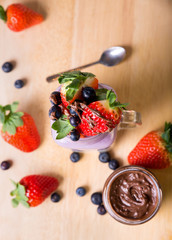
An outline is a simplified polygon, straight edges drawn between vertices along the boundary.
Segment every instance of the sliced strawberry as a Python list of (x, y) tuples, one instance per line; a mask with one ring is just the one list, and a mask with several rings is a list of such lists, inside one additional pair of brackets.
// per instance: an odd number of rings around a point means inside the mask
[(113, 108), (113, 109), (109, 107), (109, 101), (107, 100), (101, 100), (103, 101), (98, 101), (91, 103), (87, 106), (86, 105), (82, 114), (82, 119), (81, 123), (78, 128), (80, 128), (82, 133), (86, 136), (93, 136), (98, 134), (101, 133), (109, 132), (118, 125), (121, 119), (122, 114), (122, 110), (118, 107)]
[(77, 71), (79, 72), (64, 73), (59, 79), (59, 83), (62, 83), (60, 92), (63, 105), (66, 107), (71, 103), (72, 103), (77, 99), (83, 100), (82, 99), (82, 88), (89, 86), (95, 89), (99, 88), (98, 87), (98, 81), (93, 74), (89, 73), (85, 73), (81, 72)]

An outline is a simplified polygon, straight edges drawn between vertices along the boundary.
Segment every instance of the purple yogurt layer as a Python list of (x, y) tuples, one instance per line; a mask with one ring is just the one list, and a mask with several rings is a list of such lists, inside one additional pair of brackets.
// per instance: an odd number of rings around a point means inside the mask
[[(117, 128), (114, 128), (111, 132), (107, 133), (102, 133), (95, 136), (88, 137), (82, 138), (75, 142), (71, 140), (69, 136), (66, 136), (65, 138), (58, 140), (56, 138), (57, 134), (56, 131), (51, 128), (51, 131), (53, 139), (57, 144), (65, 148), (67, 148), (78, 151), (89, 150), (103, 150), (109, 148), (114, 141), (116, 137), (117, 133)], [(99, 88), (105, 88), (110, 90), (111, 89), (115, 92), (110, 86), (103, 84), (99, 84)], [(60, 91), (60, 87), (59, 86), (56, 90), (56, 91)], [(52, 119), (51, 121), (51, 125), (52, 125), (54, 121)]]

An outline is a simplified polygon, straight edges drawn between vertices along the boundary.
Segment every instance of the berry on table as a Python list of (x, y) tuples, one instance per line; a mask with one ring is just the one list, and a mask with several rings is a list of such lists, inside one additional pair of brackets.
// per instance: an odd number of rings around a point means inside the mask
[(49, 118), (50, 116), (52, 120), (58, 119), (62, 116), (62, 112), (60, 107), (56, 105), (54, 105), (50, 108), (49, 113)]
[(113, 159), (109, 161), (109, 168), (113, 170), (116, 170), (119, 166), (119, 162), (115, 159)]
[(80, 154), (77, 152), (73, 152), (70, 156), (71, 161), (74, 162), (78, 162), (80, 159)]
[(110, 161), (110, 154), (107, 152), (103, 152), (99, 154), (99, 160), (104, 163), (106, 163)]
[(22, 80), (16, 80), (14, 84), (15, 87), (19, 89), (23, 87), (24, 85), (24, 81)]
[(100, 192), (96, 192), (91, 195), (91, 200), (93, 204), (98, 205), (102, 204), (102, 193)]
[(91, 102), (95, 101), (96, 97), (96, 95), (95, 90), (91, 87), (85, 87), (84, 89), (83, 87), (82, 94), (82, 95), (84, 99), (87, 103), (91, 103)]
[(51, 201), (54, 202), (59, 202), (61, 198), (61, 196), (56, 192), (54, 192), (51, 196)]
[(76, 190), (76, 194), (81, 197), (85, 195), (86, 193), (86, 189), (83, 187), (78, 187)]
[(12, 63), (10, 62), (5, 62), (2, 66), (2, 70), (7, 73), (12, 71), (13, 67)]
[(77, 116), (72, 116), (72, 118), (71, 116), (69, 120), (71, 125), (75, 127), (77, 127), (78, 126), (80, 122), (80, 118)]
[(6, 170), (10, 168), (11, 165), (9, 161), (5, 161), (1, 162), (1, 168), (2, 170)]
[(78, 141), (80, 137), (80, 136), (79, 132), (75, 129), (70, 132), (70, 137), (72, 141)]
[(55, 91), (51, 93), (50, 98), (49, 98), (51, 103), (54, 105), (58, 105), (62, 103), (60, 93), (61, 92)]
[(105, 205), (99, 205), (97, 209), (97, 213), (101, 215), (102, 215), (106, 214), (106, 210), (104, 206)]

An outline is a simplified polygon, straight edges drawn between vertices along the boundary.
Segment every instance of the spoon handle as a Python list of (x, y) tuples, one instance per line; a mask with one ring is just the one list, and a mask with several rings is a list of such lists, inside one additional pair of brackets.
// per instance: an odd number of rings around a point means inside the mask
[(67, 71), (63, 72), (50, 76), (46, 78), (47, 82), (53, 82), (57, 80), (59, 76), (63, 74), (63, 73), (75, 71), (78, 71), (84, 68), (86, 68), (99, 63), (99, 61), (95, 61), (97, 62), (93, 62), (89, 64), (88, 64), (75, 68), (71, 69)]

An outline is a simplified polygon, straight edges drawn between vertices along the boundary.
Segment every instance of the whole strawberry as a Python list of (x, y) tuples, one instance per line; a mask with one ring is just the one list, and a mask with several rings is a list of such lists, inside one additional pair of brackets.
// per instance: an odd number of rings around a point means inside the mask
[(37, 128), (33, 119), (28, 113), (19, 112), (15, 112), (18, 106), (18, 102), (13, 102), (13, 104), (4, 106), (4, 107), (0, 105), (0, 121), (3, 125), (2, 126), (1, 135), (4, 140), (10, 144), (24, 152), (31, 152), (38, 148), (40, 144), (40, 137)]
[(35, 25), (41, 23), (43, 20), (43, 16), (22, 4), (10, 4), (5, 12), (4, 8), (1, 5), (0, 8), (0, 18), (5, 21), (9, 29), (13, 31), (18, 32)]
[(170, 123), (165, 123), (165, 127), (163, 132), (154, 131), (150, 132), (142, 138), (136, 146), (130, 153), (128, 157), (128, 162), (133, 165), (138, 165), (149, 168), (156, 169), (161, 169), (166, 168), (170, 166), (172, 162), (172, 124)]
[(26, 207), (35, 207), (42, 203), (53, 191), (55, 191), (58, 186), (58, 181), (56, 178), (48, 176), (38, 175), (30, 175), (21, 179), (19, 183), (14, 183), (16, 182), (12, 181), (16, 188), (11, 192), (11, 196), (15, 196), (16, 197), (12, 199), (12, 203), (13, 207), (17, 207), (19, 203), (23, 204)]

